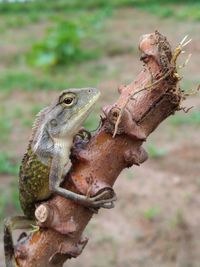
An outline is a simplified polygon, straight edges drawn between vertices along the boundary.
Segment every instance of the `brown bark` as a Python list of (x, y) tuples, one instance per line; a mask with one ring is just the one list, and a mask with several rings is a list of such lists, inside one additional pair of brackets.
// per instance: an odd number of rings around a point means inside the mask
[[(102, 125), (96, 134), (87, 143), (77, 138), (73, 147), (72, 160), (72, 168), (65, 180), (63, 187), (73, 191), (92, 196), (102, 192), (105, 188), (110, 189), (109, 197), (113, 195), (112, 187), (115, 181), (122, 170), (133, 165), (139, 165), (147, 159), (147, 154), (141, 146), (151, 132), (167, 117), (179, 109), (180, 102), (183, 96), (179, 86), (175, 68), (172, 69), (168, 76), (150, 88), (142, 91), (136, 95), (137, 91), (161, 78), (164, 73), (171, 68), (170, 62), (172, 55), (170, 46), (165, 38), (157, 32), (143, 36), (139, 47), (141, 51), (144, 64), (144, 68), (133, 83), (127, 86), (121, 86), (119, 89), (120, 94), (119, 98), (115, 104), (103, 108), (104, 116), (102, 119)], [(82, 237), (82, 233), (93, 215), (93, 211), (88, 209), (62, 197), (55, 195), (52, 199), (46, 202), (37, 212), (36, 217), (40, 220), (41, 230), (18, 243), (15, 250), (15, 256), (20, 267), (61, 267), (66, 260), (79, 255), (87, 242), (87, 239)], [(120, 110), (125, 107), (114, 139), (112, 136), (115, 124)], [(129, 96), (134, 94), (133, 99)], [(130, 98), (128, 102), (126, 98)]]

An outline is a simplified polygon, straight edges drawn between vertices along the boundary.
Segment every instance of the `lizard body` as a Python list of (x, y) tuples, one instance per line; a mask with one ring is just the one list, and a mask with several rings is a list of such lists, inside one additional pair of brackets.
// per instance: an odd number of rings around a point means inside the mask
[(6, 267), (12, 267), (17, 266), (14, 256), (14, 249), (12, 237), (12, 230), (19, 229), (30, 228), (30, 224), (34, 224), (36, 204), (49, 198), (53, 192), (87, 207), (98, 208), (102, 207), (107, 208), (112, 208), (115, 198), (102, 200), (102, 194), (94, 197), (89, 197), (75, 193), (59, 186), (64, 175), (65, 166), (68, 164), (73, 138), (90, 112), (97, 100), (100, 94), (98, 90), (93, 88), (82, 88), (80, 89), (71, 89), (63, 91), (54, 103), (40, 112), (34, 124), (31, 137), (27, 151), (23, 158), (19, 174), (19, 193), (20, 203), (25, 216), (19, 216), (7, 219), (5, 223), (4, 232), (4, 246), (6, 262)]
[(24, 157), (20, 169), (19, 189), (20, 193), (19, 195), (21, 207), (25, 215), (29, 218), (34, 218), (35, 207), (35, 203), (47, 199), (52, 195), (49, 189), (49, 166), (43, 164), (33, 152), (30, 144)]

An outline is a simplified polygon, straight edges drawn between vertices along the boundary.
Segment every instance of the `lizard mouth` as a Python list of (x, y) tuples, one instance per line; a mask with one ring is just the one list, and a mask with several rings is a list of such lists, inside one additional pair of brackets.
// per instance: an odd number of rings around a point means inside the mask
[[(87, 104), (83, 106), (78, 109), (76, 114), (71, 116), (70, 120), (73, 120), (74, 124), (77, 124), (77, 127), (79, 123), (83, 123), (83, 122), (88, 116), (90, 111), (94, 106), (95, 102), (97, 101), (100, 96), (100, 92), (98, 91), (88, 102)], [(68, 118), (65, 123), (67, 124), (69, 120), (69, 118)]]
[(99, 92), (92, 97), (94, 98), (91, 98), (87, 104), (87, 105), (84, 106), (79, 108), (78, 110), (78, 114), (80, 114), (81, 112), (81, 114), (85, 113), (82, 111), (88, 111), (93, 107), (95, 103), (98, 99), (100, 96), (100, 92)]

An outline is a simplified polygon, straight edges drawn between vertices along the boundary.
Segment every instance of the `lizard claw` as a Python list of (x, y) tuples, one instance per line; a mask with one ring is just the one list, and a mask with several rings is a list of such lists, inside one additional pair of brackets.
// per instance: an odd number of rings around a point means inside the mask
[(115, 207), (115, 205), (113, 201), (109, 202), (111, 203), (105, 203), (104, 202), (103, 207), (107, 209), (111, 209)]

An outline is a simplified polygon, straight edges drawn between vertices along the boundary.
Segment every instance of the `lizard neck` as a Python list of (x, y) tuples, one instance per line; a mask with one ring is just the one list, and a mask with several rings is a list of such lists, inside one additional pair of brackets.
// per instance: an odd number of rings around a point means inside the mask
[(66, 138), (54, 138), (52, 139), (48, 134), (48, 138), (44, 132), (42, 139), (41, 137), (39, 144), (38, 142), (37, 148), (38, 149), (34, 150), (34, 145), (33, 141), (34, 140), (30, 141), (30, 146), (32, 151), (44, 165), (50, 165), (51, 160), (57, 152), (61, 156), (63, 164), (67, 163), (69, 161), (69, 157), (71, 148), (73, 141), (73, 136), (69, 136)]

